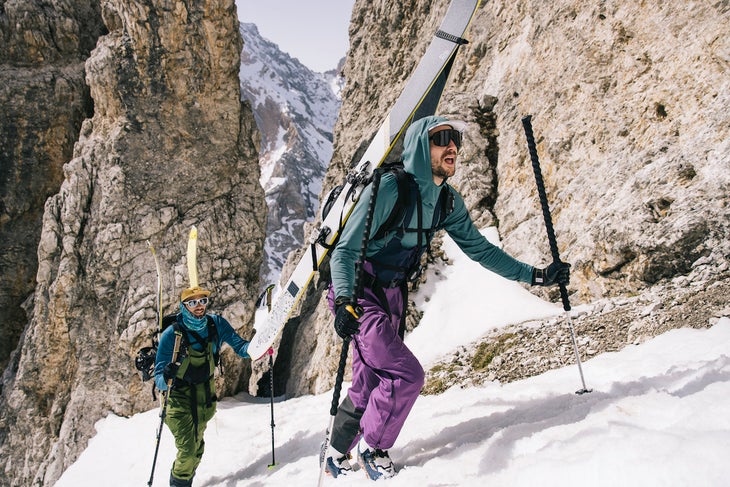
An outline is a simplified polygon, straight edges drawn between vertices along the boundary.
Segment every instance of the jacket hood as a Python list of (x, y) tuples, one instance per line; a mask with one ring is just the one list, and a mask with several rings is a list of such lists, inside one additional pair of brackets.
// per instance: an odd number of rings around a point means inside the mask
[(466, 123), (459, 121), (451, 121), (445, 117), (437, 116), (427, 116), (412, 123), (407, 130), (404, 139), (403, 160), (405, 170), (414, 175), (418, 183), (421, 188), (427, 188), (431, 186), (436, 186), (434, 182), (431, 167), (430, 145), (428, 137), (428, 130), (439, 125), (449, 125), (462, 132)]

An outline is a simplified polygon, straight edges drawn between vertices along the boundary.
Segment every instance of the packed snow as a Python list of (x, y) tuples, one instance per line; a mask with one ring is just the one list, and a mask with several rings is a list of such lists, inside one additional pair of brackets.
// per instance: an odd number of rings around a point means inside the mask
[[(385, 483), (392, 486), (577, 486), (727, 486), (730, 479), (730, 317), (722, 317), (707, 329), (675, 329), (640, 345), (631, 345), (619, 352), (602, 354), (582, 363), (585, 380), (592, 393), (576, 394), (582, 385), (576, 364), (508, 384), (490, 383), (482, 387), (452, 388), (439, 395), (420, 397), (390, 455), (400, 472)], [(323, 394), (289, 399), (275, 398), (273, 429), (270, 400), (243, 394), (222, 400), (205, 433), (206, 450), (193, 486), (315, 486), (319, 478), (318, 453), (328, 424), (332, 390)], [(451, 241), (445, 247), (454, 262), (418, 296), (424, 315), (421, 325), (405, 340), (426, 365), (459, 345), (466, 345), (488, 330), (523, 320), (545, 318), (563, 314), (562, 307), (540, 300), (519, 285), (494, 276), (462, 256)], [(99, 421), (87, 448), (55, 486), (146, 486), (150, 475), (159, 419), (158, 407), (129, 418), (111, 416)], [(153, 485), (166, 486), (175, 452), (172, 434), (164, 427)], [(371, 485), (360, 470), (345, 478), (325, 478), (325, 485)]]

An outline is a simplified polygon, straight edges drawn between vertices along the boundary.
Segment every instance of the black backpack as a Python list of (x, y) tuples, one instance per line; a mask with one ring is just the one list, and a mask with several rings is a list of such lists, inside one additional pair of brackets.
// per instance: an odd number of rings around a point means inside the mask
[[(159, 333), (152, 337), (152, 345), (140, 349), (135, 360), (135, 368), (141, 373), (143, 383), (153, 378), (157, 351), (159, 345), (158, 338), (166, 328), (172, 325), (176, 332), (180, 332), (180, 327), (181, 313), (170, 314), (163, 317)], [(207, 315), (208, 336), (207, 339), (202, 339), (198, 336), (193, 337), (205, 347), (208, 342), (216, 342), (218, 337), (217, 328), (211, 316)], [(183, 358), (187, 354), (187, 350), (190, 344), (186, 333), (181, 332), (182, 340), (178, 357)], [(219, 350), (216, 349), (213, 359), (216, 367), (220, 365), (220, 359)], [(156, 394), (154, 392), (155, 386), (153, 382), (152, 389), (153, 400)]]
[[(400, 230), (407, 232), (423, 232), (426, 236), (426, 249), (430, 251), (430, 241), (435, 232), (441, 228), (444, 221), (453, 210), (454, 206), (454, 196), (448, 184), (443, 185), (435, 211), (434, 222), (428, 228), (414, 229), (404, 227), (412, 218), (414, 212), (419, 210), (420, 197), (419, 188), (414, 176), (406, 171), (402, 160), (379, 167), (375, 171), (379, 171), (381, 176), (386, 173), (394, 174), (398, 190), (397, 200), (388, 217), (372, 235), (370, 239), (375, 240), (383, 238), (388, 232)], [(322, 221), (326, 218), (332, 206), (340, 194), (345, 184), (333, 188), (328, 195), (322, 208)], [(345, 225), (340, 217), (339, 227), (336, 239), (332, 244), (326, 244), (325, 239), (329, 233), (321, 234), (316, 242), (331, 251), (336, 247)], [(316, 261), (314, 261), (314, 270), (317, 270)], [(367, 184), (373, 183), (371, 177)]]

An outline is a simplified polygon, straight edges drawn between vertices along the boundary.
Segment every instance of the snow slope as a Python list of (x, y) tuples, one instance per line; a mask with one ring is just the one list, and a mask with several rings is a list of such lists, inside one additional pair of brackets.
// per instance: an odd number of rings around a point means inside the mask
[[(401, 472), (386, 483), (391, 486), (562, 486), (596, 486), (727, 486), (730, 480), (730, 318), (723, 317), (708, 330), (676, 329), (640, 345), (630, 346), (619, 352), (602, 354), (582, 364), (590, 394), (574, 394), (582, 385), (575, 365), (517, 382), (462, 389), (454, 387), (437, 396), (420, 396), (391, 455)], [(272, 462), (271, 408), (267, 400), (242, 394), (223, 400), (206, 433), (206, 452), (193, 485), (200, 486), (289, 486), (316, 485), (318, 477), (318, 451), (329, 423), (330, 393), (276, 401), (274, 409), (275, 468), (267, 468)], [(563, 312), (553, 304), (541, 301), (520, 287), (476, 269), (448, 243), (446, 249), (455, 261), (442, 280), (432, 283), (421, 326), (406, 341), (425, 363), (440, 356), (446, 339), (449, 347), (470, 342), (481, 326), (482, 332), (517, 319), (529, 319)], [(160, 410), (155, 409), (127, 418), (111, 416), (97, 423), (98, 432), (78, 460), (64, 474), (55, 487), (97, 486), (101, 478), (108, 487), (146, 484), (150, 474)], [(166, 485), (175, 451), (170, 431), (164, 428), (154, 483), (157, 487)], [(507, 306), (519, 309), (518, 315), (508, 314), (488, 323), (482, 310)], [(327, 485), (371, 485), (362, 473), (343, 480), (327, 478)], [(466, 302), (470, 292), (483, 297), (478, 306), (445, 306), (457, 299)], [(454, 296), (453, 286), (467, 294)]]

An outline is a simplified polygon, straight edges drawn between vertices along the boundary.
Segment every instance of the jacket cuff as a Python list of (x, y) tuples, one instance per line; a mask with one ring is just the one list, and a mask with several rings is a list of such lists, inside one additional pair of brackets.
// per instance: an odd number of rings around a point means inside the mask
[(535, 268), (537, 267), (533, 268), (531, 285), (544, 285), (545, 281), (545, 270), (541, 268)]
[(334, 301), (335, 312), (341, 305), (346, 304), (350, 304), (352, 300), (353, 299), (349, 296), (338, 296)]

